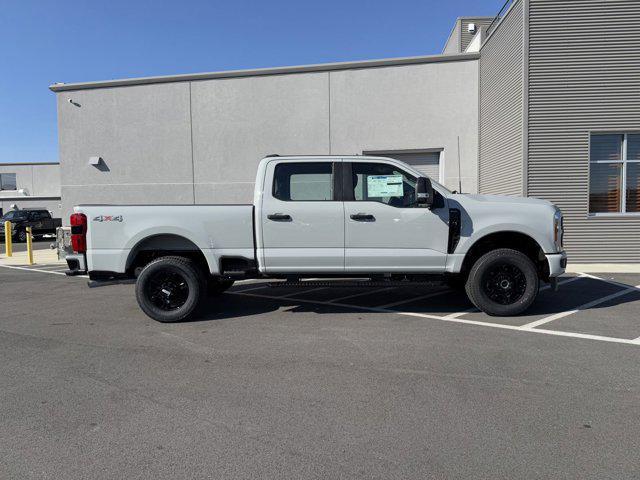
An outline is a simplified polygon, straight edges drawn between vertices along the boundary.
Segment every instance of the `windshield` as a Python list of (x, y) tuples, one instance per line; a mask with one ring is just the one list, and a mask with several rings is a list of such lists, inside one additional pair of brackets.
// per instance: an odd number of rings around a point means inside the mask
[(2, 220), (21, 220), (26, 219), (26, 213), (21, 211), (14, 211), (16, 210), (8, 212), (2, 217)]

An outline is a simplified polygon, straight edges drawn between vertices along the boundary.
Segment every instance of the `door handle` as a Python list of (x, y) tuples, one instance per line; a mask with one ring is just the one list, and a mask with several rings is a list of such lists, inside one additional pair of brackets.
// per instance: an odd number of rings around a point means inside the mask
[(353, 214), (349, 217), (353, 220), (358, 221), (371, 222), (375, 221), (375, 217), (373, 215), (361, 213), (357, 213), (359, 214)]
[(267, 215), (268, 220), (279, 221), (291, 221), (292, 219), (291, 215), (279, 213), (274, 213), (276, 214), (271, 214)]

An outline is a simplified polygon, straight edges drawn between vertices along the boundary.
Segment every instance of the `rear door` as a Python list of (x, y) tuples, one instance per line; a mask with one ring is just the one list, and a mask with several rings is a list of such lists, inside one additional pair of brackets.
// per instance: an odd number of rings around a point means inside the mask
[(307, 161), (284, 160), (270, 162), (266, 168), (261, 212), (262, 244), (262, 254), (265, 270), (270, 273), (303, 273), (307, 272), (340, 273), (344, 271), (344, 212), (343, 203), (340, 199), (339, 161)]
[(346, 182), (344, 195), (345, 215), (345, 271), (350, 272), (440, 272), (445, 266), (448, 236), (448, 211), (444, 200), (441, 196), (432, 209), (418, 207), (415, 190), (417, 177), (390, 163), (372, 162), (345, 162), (345, 178), (350, 177), (352, 182)]

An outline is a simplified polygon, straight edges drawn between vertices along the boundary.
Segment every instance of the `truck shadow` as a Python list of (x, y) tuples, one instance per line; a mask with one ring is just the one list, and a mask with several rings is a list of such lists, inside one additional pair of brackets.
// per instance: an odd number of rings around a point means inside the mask
[[(324, 289), (320, 292), (273, 289), (267, 287), (256, 291), (257, 296), (253, 296), (251, 292), (242, 293), (242, 288), (234, 288), (220, 297), (207, 298), (196, 321), (219, 320), (266, 314), (280, 310), (290, 313), (336, 314), (358, 312), (387, 315), (392, 312), (382, 311), (378, 312), (374, 310), (386, 304), (402, 302), (398, 305), (386, 307), (388, 310), (406, 313), (418, 313), (442, 316), (474, 309), (463, 292), (446, 289), (427, 288), (421, 289), (399, 287), (383, 293), (369, 292), (361, 288)], [(589, 278), (581, 278), (560, 287), (559, 291), (555, 292), (548, 288), (541, 290), (536, 300), (529, 310), (518, 317), (525, 322), (528, 316), (551, 315), (580, 307), (591, 302), (595, 302), (623, 291), (625, 287)], [(640, 291), (630, 291), (582, 309), (588, 310), (613, 308), (620, 305), (637, 302), (640, 309)], [(350, 295), (354, 298), (336, 302), (340, 305), (331, 304), (332, 300)], [(431, 293), (435, 295), (425, 299), (420, 297)]]

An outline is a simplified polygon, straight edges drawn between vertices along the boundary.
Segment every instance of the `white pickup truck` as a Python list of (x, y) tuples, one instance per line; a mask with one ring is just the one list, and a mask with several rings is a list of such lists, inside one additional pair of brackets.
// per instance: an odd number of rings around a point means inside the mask
[(388, 158), (365, 156), (272, 156), (262, 159), (257, 172), (253, 205), (79, 205), (71, 217), (72, 243), (75, 253), (67, 257), (70, 275), (87, 274), (93, 282), (136, 281), (136, 297), (141, 308), (149, 317), (162, 322), (180, 321), (193, 316), (204, 295), (222, 293), (238, 279), (255, 278), (286, 279), (292, 285), (309, 285), (308, 279), (364, 278), (377, 285), (381, 282), (417, 282), (437, 279), (464, 290), (473, 304), (490, 315), (515, 315), (527, 309), (536, 298), (540, 280), (556, 285), (556, 277), (563, 273), (568, 259), (563, 250), (563, 219), (560, 210), (549, 202), (530, 198), (459, 194), (446, 189), (403, 162)]

